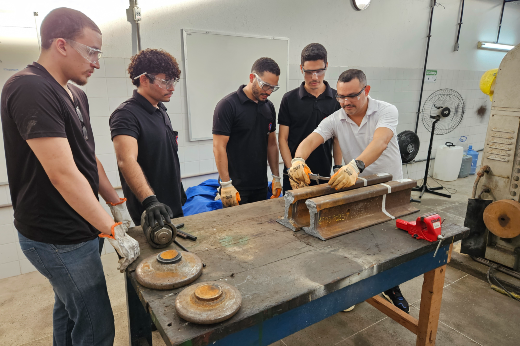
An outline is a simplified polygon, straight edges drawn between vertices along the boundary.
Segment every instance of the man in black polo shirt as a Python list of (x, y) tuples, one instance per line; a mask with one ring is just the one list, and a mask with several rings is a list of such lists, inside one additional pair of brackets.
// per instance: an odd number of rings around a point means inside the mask
[(123, 192), (128, 201), (128, 209), (136, 226), (141, 223), (141, 214), (146, 210), (145, 222), (152, 226), (157, 222), (163, 227), (163, 219), (171, 223), (170, 218), (183, 216), (182, 205), (182, 190), (177, 140), (178, 132), (174, 131), (163, 102), (169, 102), (181, 72), (175, 58), (165, 51), (154, 49), (146, 49), (132, 57), (128, 70), (132, 83), (138, 88), (133, 92), (133, 97), (122, 103), (110, 116), (110, 128), (118, 163)]
[(279, 197), (282, 188), (280, 183), (278, 149), (275, 131), (276, 127), (276, 115), (274, 105), (267, 99), (270, 94), (278, 89), (278, 83), (280, 72), (278, 64), (270, 58), (260, 58), (253, 64), (248, 85), (241, 85), (238, 90), (224, 97), (216, 106), (213, 118), (213, 144), (216, 163), (219, 174), (220, 187), (220, 194), (223, 206), (227, 207), (259, 201), (266, 199), (268, 182), (267, 177), (267, 161), (273, 174), (272, 190), (274, 197)]
[(124, 215), (115, 213), (116, 221), (104, 211), (97, 198), (99, 193), (106, 202), (119, 205), (120, 201), (95, 154), (95, 146), (89, 118), (87, 97), (81, 89), (67, 82), (71, 80), (79, 85), (84, 85), (95, 69), (99, 69), (99, 59), (102, 40), (101, 33), (96, 24), (81, 12), (65, 8), (50, 11), (41, 24), (41, 53), (38, 61), (12, 76), (5, 84), (1, 98), (1, 114), (7, 170), (16, 227), (22, 251), (39, 272), (49, 280), (55, 293), (55, 302), (53, 314), (53, 345), (113, 345), (115, 332), (113, 316), (99, 252), (99, 236), (107, 238), (121, 256), (119, 269), (123, 271), (139, 254), (139, 243), (126, 234), (128, 220), (116, 218)]
[[(280, 107), (278, 121), (279, 127), (279, 140), (280, 150), (284, 164), (283, 191), (291, 190), (294, 182), (289, 180), (287, 171), (291, 166), (291, 161), (294, 157), (297, 147), (308, 135), (312, 133), (323, 119), (341, 108), (335, 97), (336, 91), (324, 79), (328, 64), (327, 59), (327, 52), (324, 46), (318, 43), (311, 43), (304, 48), (301, 54), (301, 63), (300, 68), (304, 77), (304, 81), (299, 87), (288, 92), (283, 96)], [(336, 167), (341, 169), (342, 157), (337, 139), (329, 139), (312, 152), (306, 162), (312, 172), (325, 177), (330, 176), (332, 163), (332, 153), (334, 150), (334, 158)], [(317, 184), (313, 180), (310, 185)]]

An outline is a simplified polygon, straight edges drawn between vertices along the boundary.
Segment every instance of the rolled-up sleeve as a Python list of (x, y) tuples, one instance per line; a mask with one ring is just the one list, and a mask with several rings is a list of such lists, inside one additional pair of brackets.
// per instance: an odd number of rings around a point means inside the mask
[(398, 116), (398, 112), (397, 108), (393, 105), (387, 105), (384, 109), (380, 110), (381, 114), (377, 123), (376, 128), (376, 129), (382, 127), (389, 128), (395, 134), (393, 135), (397, 135)]
[(331, 138), (334, 137), (335, 133), (334, 128), (335, 130), (335, 119), (337, 115), (338, 114), (334, 113), (329, 116), (321, 121), (319, 125), (319, 126), (312, 132), (317, 133), (323, 137), (324, 141), (325, 142)]

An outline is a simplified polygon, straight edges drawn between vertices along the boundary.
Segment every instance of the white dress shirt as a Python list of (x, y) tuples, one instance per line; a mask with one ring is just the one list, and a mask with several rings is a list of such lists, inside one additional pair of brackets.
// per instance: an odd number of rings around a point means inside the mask
[(368, 100), (368, 107), (366, 113), (359, 127), (353, 120), (351, 120), (342, 108), (324, 119), (314, 131), (323, 137), (324, 141), (334, 137), (338, 138), (339, 144), (341, 148), (343, 158), (345, 163), (357, 158), (366, 148), (372, 140), (376, 129), (382, 127), (388, 128), (393, 131), (393, 136), (387, 147), (376, 161), (366, 168), (360, 176), (363, 176), (380, 173), (388, 173), (392, 174), (394, 180), (403, 179), (401, 157), (396, 134), (396, 129), (398, 122), (398, 111), (395, 106), (386, 102), (373, 99), (369, 95)]

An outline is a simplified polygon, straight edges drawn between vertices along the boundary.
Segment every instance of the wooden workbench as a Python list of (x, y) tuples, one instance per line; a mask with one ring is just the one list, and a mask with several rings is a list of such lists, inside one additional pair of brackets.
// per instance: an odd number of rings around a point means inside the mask
[[(445, 267), (451, 254), (451, 244), (466, 236), (470, 230), (451, 224), (442, 224), (445, 239), (435, 259), (433, 255), (437, 244), (411, 238), (407, 233), (395, 227), (394, 220), (325, 241), (310, 236), (301, 231), (295, 233), (274, 221), (283, 215), (283, 198), (280, 198), (176, 219), (172, 223), (185, 223), (183, 230), (198, 237), (196, 243), (178, 238), (179, 242), (199, 256), (206, 265), (201, 276), (195, 283), (222, 280), (238, 288), (243, 296), (242, 306), (238, 313), (229, 320), (213, 325), (198, 325), (190, 323), (177, 316), (174, 304), (177, 295), (183, 288), (165, 291), (144, 288), (135, 279), (135, 269), (141, 260), (166, 249), (153, 249), (146, 242), (140, 227), (132, 228), (128, 233), (139, 241), (142, 255), (129, 267), (126, 275), (131, 345), (151, 345), (150, 316), (167, 345), (268, 345), (353, 305), (366, 300), (417, 335), (417, 345), (434, 345), (444, 281)], [(419, 321), (388, 303), (376, 294), (425, 273)], [(413, 220), (420, 214), (414, 214), (403, 219)], [(421, 213), (432, 211), (424, 209)]]

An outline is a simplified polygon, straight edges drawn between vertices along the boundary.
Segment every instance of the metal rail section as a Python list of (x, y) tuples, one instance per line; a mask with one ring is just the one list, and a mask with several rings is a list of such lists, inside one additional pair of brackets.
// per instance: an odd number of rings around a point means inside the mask
[(326, 240), (335, 237), (419, 211), (418, 209), (411, 205), (410, 200), (412, 188), (417, 184), (415, 180), (407, 179), (401, 179), (367, 187), (309, 199), (305, 203), (308, 209), (310, 218), (310, 225), (303, 228), (305, 232), (322, 240)]
[(284, 216), (276, 221), (294, 231), (299, 231), (304, 227), (310, 225), (310, 218), (309, 211), (305, 203), (308, 199), (328, 195), (360, 188), (365, 186), (369, 186), (390, 181), (392, 180), (392, 175), (388, 173), (378, 173), (380, 174), (369, 175), (358, 179), (354, 185), (348, 188), (336, 190), (327, 184), (323, 184), (287, 191), (284, 196), (285, 200), (285, 209)]

